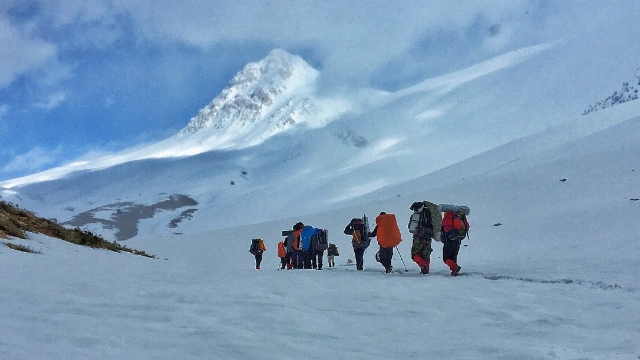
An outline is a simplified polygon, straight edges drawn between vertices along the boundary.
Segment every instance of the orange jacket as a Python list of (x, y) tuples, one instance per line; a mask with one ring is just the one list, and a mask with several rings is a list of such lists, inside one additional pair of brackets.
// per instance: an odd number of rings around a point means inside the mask
[(300, 250), (301, 248), (300, 240), (301, 238), (302, 229), (300, 229), (294, 231), (294, 238), (292, 248), (295, 250)]

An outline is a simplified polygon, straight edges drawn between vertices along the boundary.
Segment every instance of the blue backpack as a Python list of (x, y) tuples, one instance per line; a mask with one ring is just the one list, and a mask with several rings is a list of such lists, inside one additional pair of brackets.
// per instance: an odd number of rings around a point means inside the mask
[(310, 250), (311, 248), (311, 239), (314, 234), (315, 234), (316, 230), (316, 229), (311, 226), (307, 225), (303, 229), (300, 236), (301, 246), (303, 250)]

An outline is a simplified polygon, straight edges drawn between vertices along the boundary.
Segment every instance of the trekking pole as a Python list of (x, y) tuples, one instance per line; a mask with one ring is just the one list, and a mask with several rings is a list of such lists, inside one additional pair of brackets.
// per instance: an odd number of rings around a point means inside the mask
[(405, 264), (400, 252), (398, 248), (397, 247), (396, 245), (395, 248), (397, 251), (400, 257), (405, 268), (405, 272), (408, 272), (409, 271)]

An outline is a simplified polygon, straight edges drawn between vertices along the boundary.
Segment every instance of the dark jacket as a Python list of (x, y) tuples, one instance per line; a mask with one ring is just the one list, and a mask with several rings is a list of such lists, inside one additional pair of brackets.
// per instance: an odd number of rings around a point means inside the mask
[(356, 241), (355, 237), (352, 238), (352, 245), (354, 249), (358, 248), (362, 248), (366, 249), (369, 246), (370, 242), (369, 234), (366, 231), (364, 222), (361, 219), (355, 218), (345, 227), (344, 232), (345, 234), (353, 236), (356, 230), (360, 232), (361, 236), (360, 241)]

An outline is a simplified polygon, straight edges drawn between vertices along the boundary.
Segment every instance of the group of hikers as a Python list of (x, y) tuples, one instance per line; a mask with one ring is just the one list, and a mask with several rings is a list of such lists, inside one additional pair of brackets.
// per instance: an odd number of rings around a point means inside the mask
[[(470, 211), (468, 207), (444, 204), (437, 205), (427, 201), (419, 201), (411, 204), (410, 208), (413, 212), (409, 219), (408, 228), (412, 235), (411, 258), (418, 266), (421, 274), (429, 274), (433, 240), (443, 243), (443, 261), (449, 267), (451, 276), (457, 276), (461, 269), (457, 262), (461, 241), (468, 236), (469, 228), (467, 217)], [(335, 256), (340, 256), (336, 244), (328, 243), (327, 229), (320, 229), (298, 222), (289, 230), (281, 232), (285, 239), (279, 242), (277, 255), (281, 260), (279, 269), (322, 269), (324, 253), (326, 249), (329, 268), (335, 266)], [(379, 249), (375, 256), (376, 260), (384, 267), (386, 273), (390, 273), (392, 269), (393, 250), (402, 240), (401, 235), (395, 215), (382, 212), (375, 219), (375, 228), (370, 232), (367, 217), (353, 218), (344, 229), (344, 234), (350, 235), (356, 261), (355, 265), (357, 270), (363, 270), (363, 260), (365, 251), (369, 246), (372, 238), (377, 238)], [(262, 254), (266, 249), (263, 239), (253, 239), (250, 249), (256, 260), (256, 269), (260, 269)]]

